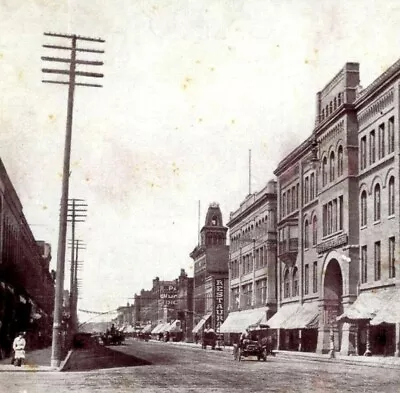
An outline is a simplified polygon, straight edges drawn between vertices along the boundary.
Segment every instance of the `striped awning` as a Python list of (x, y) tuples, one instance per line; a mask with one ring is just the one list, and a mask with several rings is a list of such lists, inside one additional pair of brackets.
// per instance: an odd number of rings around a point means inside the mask
[(400, 290), (398, 289), (394, 291), (392, 295), (385, 305), (383, 306), (381, 310), (377, 311), (376, 315), (370, 322), (371, 325), (378, 325), (384, 323), (391, 324), (395, 324), (400, 323)]
[(298, 303), (292, 303), (288, 304), (285, 304), (281, 306), (278, 310), (267, 322), (267, 324), (270, 328), (275, 329), (283, 328), (285, 322), (295, 314), (298, 312), (301, 307), (302, 306)]
[(306, 303), (298, 307), (295, 312), (291, 315), (282, 323), (281, 328), (288, 329), (297, 329), (318, 328), (319, 316), (318, 305), (315, 301), (311, 303)]

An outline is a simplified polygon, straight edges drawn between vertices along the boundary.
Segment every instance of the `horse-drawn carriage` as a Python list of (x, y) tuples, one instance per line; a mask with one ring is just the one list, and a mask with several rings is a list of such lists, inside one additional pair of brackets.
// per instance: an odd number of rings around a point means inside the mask
[(124, 342), (125, 338), (123, 332), (121, 332), (117, 330), (110, 330), (112, 331), (107, 331), (100, 336), (102, 343), (107, 346), (112, 345), (120, 345)]

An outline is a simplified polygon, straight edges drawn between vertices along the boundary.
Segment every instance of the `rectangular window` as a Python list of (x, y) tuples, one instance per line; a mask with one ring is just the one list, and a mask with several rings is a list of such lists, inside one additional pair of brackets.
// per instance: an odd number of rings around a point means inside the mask
[(298, 209), (299, 205), (299, 185), (297, 182), (296, 189), (296, 209)]
[(339, 230), (343, 230), (343, 196), (340, 196), (339, 199), (339, 205), (338, 210), (339, 208), (338, 215), (338, 220)]
[(296, 206), (296, 197), (295, 193), (296, 191), (295, 187), (292, 187), (292, 208), (294, 211), (297, 207)]
[(393, 278), (396, 276), (395, 267), (395, 237), (390, 237), (389, 240), (389, 278)]
[(307, 295), (309, 292), (309, 265), (307, 264), (305, 264), (304, 271), (304, 293)]
[(390, 153), (394, 152), (395, 142), (394, 122), (394, 117), (391, 117), (388, 122), (388, 153)]
[(317, 291), (318, 280), (317, 269), (317, 262), (316, 260), (313, 264), (313, 293), (316, 293)]
[(381, 279), (381, 245), (380, 241), (376, 242), (375, 241), (374, 254), (374, 265), (375, 277), (375, 281), (377, 281)]
[(291, 205), (291, 191), (289, 188), (287, 191), (287, 213), (290, 214), (293, 208)]
[(370, 148), (369, 154), (370, 152), (369, 159), (369, 163), (370, 165), (374, 163), (375, 163), (376, 156), (375, 155), (375, 132), (374, 130), (370, 132), (369, 141), (369, 150)]
[(327, 204), (323, 205), (323, 236), (326, 236), (327, 234), (327, 205), (325, 205)]
[(304, 184), (304, 204), (307, 204), (309, 201), (309, 180), (308, 175), (305, 179)]
[(378, 132), (379, 130), (378, 139), (378, 155), (379, 159), (383, 158), (385, 154), (385, 125), (383, 122), (379, 127)]
[(366, 136), (365, 136), (361, 138), (361, 159), (360, 166), (361, 164), (361, 169), (365, 169), (366, 168), (367, 160), (367, 149)]
[(366, 245), (361, 247), (361, 283), (366, 283), (367, 281), (367, 247)]
[(333, 232), (336, 232), (338, 229), (338, 206), (337, 199), (334, 199), (333, 202), (333, 213), (332, 211), (333, 219)]
[(313, 200), (315, 197), (315, 176), (313, 172), (310, 176), (310, 200)]

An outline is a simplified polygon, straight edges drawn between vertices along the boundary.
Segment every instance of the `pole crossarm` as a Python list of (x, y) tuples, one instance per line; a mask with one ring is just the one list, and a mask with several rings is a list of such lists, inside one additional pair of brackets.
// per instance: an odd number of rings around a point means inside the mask
[(52, 49), (69, 50), (72, 52), (79, 52), (96, 53), (103, 54), (106, 52), (103, 50), (99, 50), (83, 48), (79, 48), (69, 47), (57, 45), (43, 45), (44, 48)]
[[(69, 82), (65, 81), (60, 81), (46, 80), (42, 80), (42, 83), (58, 84), (65, 85), (69, 85)], [(103, 85), (96, 84), (82, 83), (75, 83), (76, 86), (96, 87), (103, 87)]]
[[(90, 77), (99, 78), (103, 78), (105, 74), (89, 72), (79, 71), (75, 71), (75, 75), (80, 76)], [(54, 69), (49, 69), (46, 68), (42, 69), (42, 72), (47, 73), (63, 75), (69, 75), (72, 73), (68, 70)]]
[[(40, 58), (44, 61), (57, 62), (66, 63), (70, 63), (71, 61), (72, 60), (68, 58), (48, 57), (42, 57)], [(79, 60), (78, 60), (77, 61), (76, 59), (75, 64), (88, 65), (100, 66), (104, 65), (104, 62), (100, 61)]]
[(65, 34), (59, 33), (45, 32), (44, 35), (47, 36), (64, 38), (68, 38), (70, 39), (74, 38), (77, 40), (82, 40), (86, 41), (99, 42), (104, 43), (105, 41), (104, 39), (98, 38), (89, 37), (72, 34)]

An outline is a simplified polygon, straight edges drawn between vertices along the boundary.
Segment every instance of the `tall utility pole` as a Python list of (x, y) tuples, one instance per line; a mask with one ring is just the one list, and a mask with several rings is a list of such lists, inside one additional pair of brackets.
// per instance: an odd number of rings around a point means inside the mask
[(73, 260), (71, 260), (71, 272), (70, 295), (70, 307), (71, 325), (71, 329), (72, 333), (76, 332), (78, 328), (77, 305), (78, 300), (79, 284), (80, 280), (78, 280), (78, 271), (82, 264), (84, 262), (79, 260), (79, 250), (85, 250), (86, 248), (85, 243), (78, 239), (74, 243), (70, 242), (69, 244), (70, 248), (74, 250)]
[(43, 45), (44, 48), (63, 51), (68, 51), (69, 57), (42, 57), (42, 61), (60, 63), (69, 65), (69, 69), (42, 68), (42, 72), (49, 74), (63, 75), (68, 77), (67, 81), (53, 80), (41, 80), (45, 83), (50, 83), (68, 85), (68, 96), (67, 115), (62, 183), (60, 218), (59, 219), (59, 231), (57, 255), (56, 286), (52, 342), (51, 366), (56, 367), (60, 365), (62, 354), (63, 335), (62, 330), (62, 315), (64, 284), (65, 256), (67, 224), (67, 220), (70, 166), (73, 114), (74, 98), (75, 86), (102, 87), (100, 84), (91, 84), (83, 82), (77, 82), (75, 77), (98, 78), (102, 78), (104, 74), (77, 70), (77, 65), (92, 66), (101, 66), (104, 62), (77, 59), (77, 52), (84, 52), (101, 54), (105, 51), (93, 49), (77, 47), (77, 43), (82, 41), (86, 42), (105, 43), (103, 39), (85, 37), (74, 35), (48, 33), (44, 33), (45, 36), (69, 41), (70, 46), (58, 45)]
[(87, 205), (83, 199), (78, 199), (74, 198), (68, 200), (68, 210), (67, 221), (71, 223), (71, 242), (70, 246), (71, 250), (71, 259), (70, 282), (70, 315), (71, 319), (70, 328), (70, 334), (76, 333), (77, 327), (77, 318), (75, 314), (73, 309), (74, 301), (75, 267), (76, 260), (75, 253), (75, 229), (76, 223), (80, 222), (84, 222), (87, 215)]

